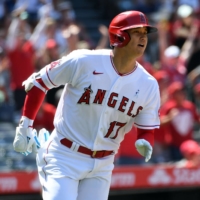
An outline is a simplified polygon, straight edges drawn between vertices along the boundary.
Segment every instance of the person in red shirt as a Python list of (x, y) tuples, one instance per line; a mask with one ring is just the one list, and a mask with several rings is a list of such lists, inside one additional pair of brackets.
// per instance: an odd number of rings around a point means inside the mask
[(200, 119), (195, 106), (192, 102), (186, 99), (186, 96), (183, 83), (179, 82), (174, 82), (169, 86), (169, 90), (168, 90), (170, 98), (163, 106), (163, 109), (161, 119), (161, 124), (165, 125), (165, 128), (167, 132), (171, 135), (170, 147), (171, 157), (173, 161), (177, 161), (183, 158), (183, 156), (180, 151), (180, 146), (184, 141), (193, 139), (193, 130), (195, 123), (196, 122), (200, 123)]
[(163, 70), (167, 73), (170, 78), (170, 81), (173, 82), (180, 81), (184, 83), (186, 79), (186, 60), (183, 55), (182, 57), (181, 50), (177, 46), (173, 45), (171, 45), (164, 50), (164, 54), (162, 59), (161, 68)]
[(169, 86), (171, 82), (169, 81), (171, 80), (169, 75), (166, 71), (162, 70), (160, 70), (153, 73), (154, 78), (157, 80), (159, 86), (161, 101), (161, 106), (167, 101), (168, 97), (168, 91), (167, 91)]
[(29, 39), (30, 32), (30, 28), (26, 20), (21, 18), (20, 16), (13, 16), (13, 18), (10, 25), (8, 29), (8, 32), (6, 40), (6, 50), (10, 63), (11, 84), (11, 88), (13, 92), (14, 101), (15, 105), (15, 110), (21, 112), (21, 110), (23, 106), (26, 94), (22, 85), (22, 82), (28, 78), (35, 70), (35, 51), (34, 46), (30, 40)]
[(27, 41), (23, 43), (19, 42), (14, 49), (10, 51), (8, 49), (8, 55), (10, 62), (11, 82), (11, 87), (13, 91), (14, 95), (16, 110), (19, 111), (22, 109), (26, 94), (22, 85), (22, 82), (28, 78), (34, 71), (34, 62), (33, 64), (34, 56), (34, 51), (33, 47), (31, 43)]
[(198, 142), (194, 140), (187, 140), (181, 144), (180, 149), (181, 152), (184, 157), (182, 160), (174, 164), (177, 165), (175, 166), (182, 167), (191, 168), (200, 167), (200, 146)]
[(16, 110), (21, 110), (21, 109), (23, 105), (26, 93), (25, 94), (24, 89), (22, 85), (22, 82), (28, 78), (34, 71), (34, 67), (33, 60), (34, 51), (31, 44), (29, 42), (25, 42), (24, 45), (19, 48), (17, 47), (12, 51), (8, 51), (8, 57), (10, 58), (11, 68), (10, 67), (11, 73), (11, 87), (14, 93), (14, 98), (16, 106)]
[[(152, 159), (154, 163), (162, 163), (169, 162), (170, 160), (170, 155), (168, 147), (170, 140), (171, 142), (171, 137), (166, 130), (164, 125), (161, 122), (160, 127), (160, 128), (155, 130), (154, 134), (155, 138), (154, 149), (152, 156)], [(161, 103), (159, 111), (160, 117), (160, 119), (163, 115), (163, 109), (164, 105), (168, 100), (168, 88), (170, 84), (170, 78), (169, 74), (165, 71), (163, 70), (159, 70), (152, 75), (155, 77), (159, 85), (160, 95)]]

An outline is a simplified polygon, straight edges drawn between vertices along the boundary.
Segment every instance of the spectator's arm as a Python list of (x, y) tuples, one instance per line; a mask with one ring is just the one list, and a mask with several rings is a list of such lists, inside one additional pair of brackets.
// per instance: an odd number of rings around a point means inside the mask
[(194, 45), (194, 41), (196, 37), (198, 32), (198, 28), (200, 27), (196, 26), (192, 26), (192, 27), (184, 44), (183, 43), (183, 47), (181, 49), (180, 58), (182, 61), (183, 59), (185, 63), (187, 62), (190, 56), (191, 56), (195, 46), (197, 45)]
[(99, 27), (99, 31), (101, 35), (101, 37), (96, 48), (97, 49), (102, 49), (107, 47), (108, 43), (108, 38), (109, 38), (108, 34), (108, 30), (106, 26), (104, 25), (100, 25)]
[(179, 111), (176, 109), (172, 109), (169, 113), (164, 115), (160, 117), (161, 125), (163, 125), (167, 124), (172, 121), (173, 118), (177, 115)]
[(13, 18), (13, 19), (8, 29), (8, 35), (6, 39), (6, 45), (9, 50), (11, 50), (15, 47), (16, 43), (16, 38), (18, 33), (19, 19), (17, 18)]
[(30, 38), (31, 43), (32, 43), (37, 50), (39, 47), (40, 38), (44, 31), (46, 26), (47, 18), (42, 18), (37, 25), (34, 30), (33, 33)]
[(68, 49), (67, 54), (78, 48), (79, 38), (80, 29), (79, 26), (78, 26), (74, 24), (71, 25), (64, 30), (63, 30), (62, 34), (63, 36), (67, 41), (68, 45)]
[(165, 58), (164, 53), (165, 49), (169, 46), (169, 41), (167, 40), (169, 32), (168, 29), (168, 22), (162, 21), (160, 21), (158, 25), (158, 31), (159, 29), (158, 34), (159, 34), (158, 36), (158, 40), (160, 55), (159, 53), (160, 59), (161, 64), (165, 62), (164, 56)]

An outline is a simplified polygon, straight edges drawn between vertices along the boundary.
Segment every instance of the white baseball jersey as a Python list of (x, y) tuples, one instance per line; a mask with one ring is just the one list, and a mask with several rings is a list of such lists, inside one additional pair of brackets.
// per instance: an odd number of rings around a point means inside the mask
[(77, 50), (64, 57), (59, 60), (53, 62), (45, 67), (39, 72), (44, 83), (49, 89), (63, 85), (65, 85), (62, 95), (59, 102), (54, 121), (55, 128), (63, 136), (75, 142), (92, 150), (117, 150), (126, 133), (131, 129), (133, 125), (142, 129), (150, 129), (159, 128), (159, 119), (158, 112), (160, 105), (160, 96), (157, 81), (137, 62), (134, 70), (129, 73), (121, 75), (117, 71), (112, 61), (111, 50)]

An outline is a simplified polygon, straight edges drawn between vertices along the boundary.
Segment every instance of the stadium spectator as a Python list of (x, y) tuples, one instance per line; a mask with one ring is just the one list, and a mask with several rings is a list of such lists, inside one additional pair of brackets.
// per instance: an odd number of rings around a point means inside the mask
[(76, 21), (76, 16), (71, 3), (70, 1), (62, 1), (58, 3), (58, 11), (60, 12), (61, 16), (59, 21), (62, 23), (62, 26), (67, 27), (70, 25), (75, 23)]
[(186, 79), (186, 69), (184, 65), (182, 65), (182, 61), (180, 55), (180, 49), (176, 46), (172, 45), (165, 49), (164, 54), (164, 56), (162, 66), (161, 68), (165, 71), (166, 71), (168, 75), (170, 78), (171, 82), (178, 81), (180, 81), (184, 83)]
[[(64, 38), (66, 38), (68, 45), (68, 51), (65, 55), (76, 49), (93, 49), (92, 45), (90, 41), (90, 38), (88, 38), (87, 33), (83, 35), (86, 35), (86, 37), (81, 34), (82, 30), (81, 29), (82, 27), (76, 24), (72, 24), (63, 30), (63, 34)], [(109, 37), (108, 34), (108, 29), (105, 25), (101, 24), (100, 26), (99, 24), (98, 30), (100, 34), (100, 38), (98, 42), (97, 40), (97, 45), (93, 47), (96, 49), (107, 48), (108, 46)]]
[(47, 17), (51, 18), (58, 22), (59, 26), (62, 27), (64, 26), (65, 27), (69, 25), (75, 21), (76, 17), (75, 13), (72, 6), (71, 2), (69, 1), (52, 0), (50, 1), (43, 1), (43, 4), (38, 11), (38, 18), (41, 19), (41, 18), (43, 19)]
[(43, 67), (48, 64), (59, 59), (60, 55), (59, 54), (58, 43), (53, 39), (48, 39), (46, 42), (46, 43), (42, 49), (39, 49), (41, 50), (37, 53), (36, 66), (36, 71), (38, 71)]
[[(80, 40), (79, 35), (81, 30), (81, 26), (80, 28), (77, 24), (72, 24), (68, 26), (69, 27), (64, 28), (62, 32), (63, 36), (66, 40), (68, 44), (68, 51), (64, 53), (66, 55), (72, 51), (78, 49), (79, 49)], [(87, 44), (86, 40), (85, 43)], [(86, 47), (89, 47), (89, 43), (88, 46)]]
[[(171, 140), (171, 136), (170, 135), (166, 130), (165, 126), (161, 123), (163, 122), (161, 120), (160, 129), (155, 129), (154, 136), (155, 134), (154, 152), (153, 150), (152, 161), (155, 163), (160, 163), (169, 162), (170, 159), (169, 144)], [(168, 88), (170, 84), (170, 79), (169, 74), (164, 71), (160, 70), (156, 72), (153, 75), (156, 79), (158, 82), (159, 87), (160, 91), (160, 96), (161, 102), (160, 111), (159, 109), (160, 118), (162, 118), (163, 114), (163, 109), (165, 104), (168, 100)]]
[(25, 14), (24, 11), (20, 12), (17, 12), (16, 9), (13, 13), (13, 18), (10, 25), (8, 30), (8, 34), (6, 40), (6, 51), (10, 62), (11, 84), (10, 82), (13, 93), (13, 96), (15, 104), (15, 109), (18, 113), (22, 109), (25, 97), (26, 94), (22, 85), (22, 82), (25, 80), (34, 72), (35, 68), (34, 61), (35, 63), (35, 51), (33, 45), (29, 40), (31, 32), (30, 27), (27, 21), (25, 20), (27, 19)]
[(193, 89), (194, 95), (194, 102), (198, 110), (199, 113), (200, 111), (200, 83), (199, 83), (195, 85)]
[(169, 90), (168, 90), (170, 98), (163, 106), (162, 114), (161, 119), (161, 125), (162, 123), (165, 127), (165, 131), (171, 136), (170, 147), (171, 157), (173, 161), (177, 161), (181, 159), (182, 159), (182, 155), (180, 151), (180, 146), (184, 141), (193, 139), (193, 130), (195, 123), (195, 122), (200, 123), (200, 118), (194, 103), (186, 99), (186, 96), (183, 83), (179, 82), (174, 82), (169, 86)]
[(38, 21), (38, 10), (42, 5), (41, 0), (16, 0), (14, 9), (16, 10), (20, 10), (22, 9), (27, 12), (28, 16), (28, 22), (32, 29), (34, 29)]
[(3, 47), (0, 47), (0, 122), (4, 121), (9, 122), (13, 122), (13, 115), (14, 109), (12, 97), (12, 93), (10, 87), (10, 65), (8, 57)]
[[(59, 50), (59, 46), (57, 42), (53, 39), (48, 39), (45, 44), (45, 45), (42, 49), (41, 48), (39, 53), (38, 51), (36, 62), (36, 68), (38, 72), (42, 67), (43, 67), (50, 63), (56, 62), (60, 57)], [(61, 86), (57, 88), (54, 88), (47, 93), (46, 98), (47, 103), (49, 103), (55, 106), (56, 106), (56, 100), (55, 96), (57, 91), (62, 88), (64, 87), (62, 86)]]
[(200, 83), (200, 65), (198, 66), (190, 72), (187, 76), (188, 83), (190, 84), (192, 88), (194, 88), (196, 84)]
[(44, 17), (46, 18), (41, 18), (34, 30), (34, 31), (32, 34), (30, 39), (34, 45), (35, 49), (38, 51), (44, 47), (48, 39), (54, 39), (58, 45), (59, 49), (59, 54), (61, 55), (62, 53), (67, 51), (68, 45), (66, 39), (63, 37), (62, 30), (58, 25), (56, 20), (52, 18), (48, 17)]
[(10, 74), (9, 70), (10, 66), (9, 60), (7, 55), (6, 52), (3, 47), (0, 46), (0, 89), (3, 94), (1, 94), (5, 97), (3, 98), (7, 101), (10, 101), (11, 95), (10, 95), (11, 93), (9, 85), (10, 83)]
[(194, 26), (191, 28), (189, 33), (185, 39), (183, 44), (181, 48), (180, 48), (174, 44), (170, 45), (169, 36), (169, 28), (163, 21), (159, 22), (159, 40), (160, 58), (159, 63), (160, 61), (160, 69), (165, 70), (171, 78), (171, 82), (178, 81), (185, 83), (186, 81), (188, 70), (188, 63), (191, 58), (191, 54), (194, 52), (195, 48), (195, 39), (197, 35), (198, 31), (198, 27)]
[(168, 99), (168, 88), (170, 84), (171, 83), (169, 74), (166, 71), (162, 70), (157, 70), (159, 71), (155, 71), (153, 74), (154, 78), (157, 80), (159, 87), (161, 98), (161, 108), (162, 106)]
[(200, 167), (200, 146), (198, 142), (194, 140), (187, 140), (183, 142), (180, 147), (180, 150), (183, 156), (183, 158), (182, 160), (175, 163), (176, 166), (178, 167), (182, 167), (191, 168)]
[(177, 17), (175, 21), (172, 25), (171, 28), (172, 40), (173, 44), (179, 47), (180, 48), (182, 48), (183, 45), (191, 31), (192, 28), (195, 27), (198, 29), (198, 34), (196, 35), (199, 35), (200, 31), (200, 20), (195, 16), (194, 9), (190, 5), (184, 4), (178, 7), (176, 14)]

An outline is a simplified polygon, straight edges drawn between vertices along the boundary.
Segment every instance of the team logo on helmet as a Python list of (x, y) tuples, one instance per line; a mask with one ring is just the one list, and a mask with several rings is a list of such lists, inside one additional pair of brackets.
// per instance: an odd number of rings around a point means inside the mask
[(145, 16), (141, 13), (140, 14), (140, 21), (141, 23), (145, 23), (146, 24), (147, 23), (146, 20)]

